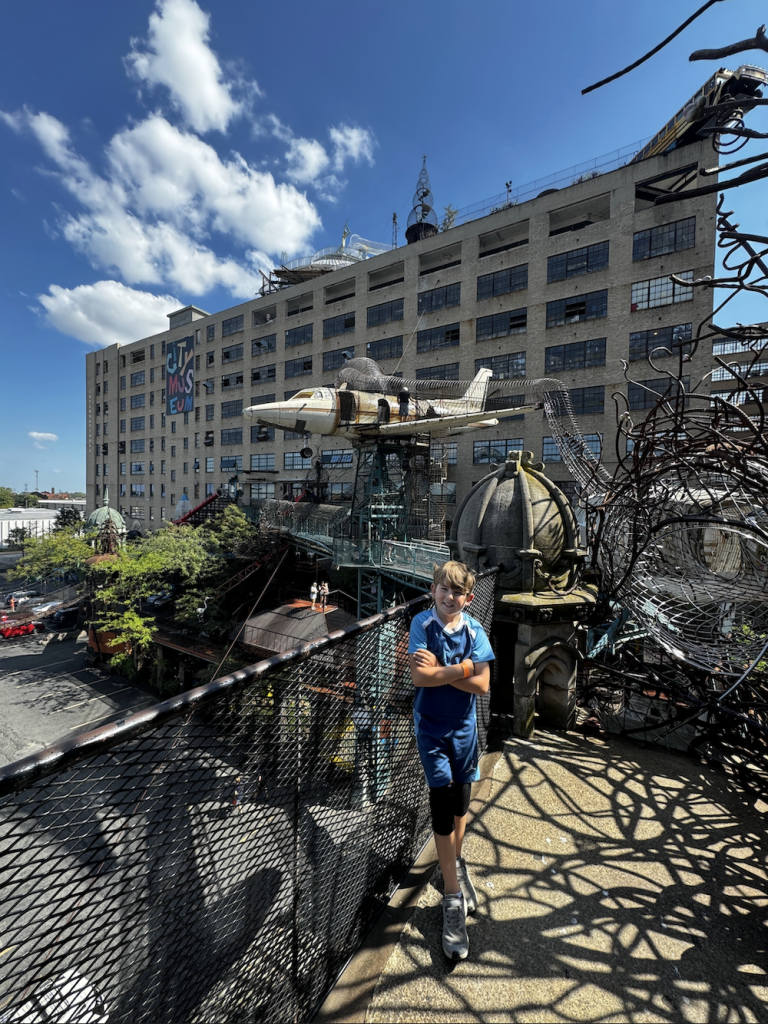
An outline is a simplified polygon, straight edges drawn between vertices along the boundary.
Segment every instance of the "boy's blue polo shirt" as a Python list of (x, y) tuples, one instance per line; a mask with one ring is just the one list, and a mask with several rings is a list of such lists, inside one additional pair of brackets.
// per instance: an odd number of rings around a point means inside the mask
[[(415, 615), (411, 626), (408, 653), (412, 654), (421, 649), (427, 649), (436, 655), (441, 665), (458, 664), (468, 658), (474, 662), (490, 662), (495, 657), (486, 633), (481, 624), (467, 613), (462, 612), (459, 627), (454, 631), (448, 631), (433, 608)], [(456, 722), (456, 727), (474, 714), (476, 701), (474, 694), (464, 692), (449, 684), (437, 687), (417, 687), (413, 710), (422, 716)]]
[[(433, 789), (451, 784), (463, 785), (478, 779), (478, 737), (476, 717), (476, 696), (448, 684), (437, 687), (417, 687), (414, 705), (414, 723), (417, 746), (428, 784)], [(463, 612), (456, 629), (448, 631), (433, 608), (417, 615), (413, 620), (410, 633), (409, 654), (425, 648), (435, 654), (442, 665), (456, 664), (468, 658), (475, 662), (493, 660), (494, 654), (481, 623)]]

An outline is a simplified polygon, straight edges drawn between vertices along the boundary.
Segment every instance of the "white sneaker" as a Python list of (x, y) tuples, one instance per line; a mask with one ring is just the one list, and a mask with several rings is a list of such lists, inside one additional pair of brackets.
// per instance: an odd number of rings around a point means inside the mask
[(458, 961), (466, 958), (468, 954), (468, 939), (466, 925), (466, 902), (463, 893), (452, 895), (445, 895), (442, 902), (443, 914), (443, 921), (442, 944), (444, 953), (449, 959)]
[(467, 911), (468, 914), (473, 914), (477, 907), (478, 901), (476, 891), (472, 881), (464, 858), (458, 857), (456, 860), (456, 867), (458, 880), (460, 885), (461, 891), (465, 898)]

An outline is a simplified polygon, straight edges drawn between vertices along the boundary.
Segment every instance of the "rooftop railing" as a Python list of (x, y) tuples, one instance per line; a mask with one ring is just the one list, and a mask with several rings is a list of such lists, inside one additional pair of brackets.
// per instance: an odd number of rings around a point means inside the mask
[(592, 178), (627, 165), (650, 139), (646, 138), (637, 142), (543, 177), (532, 182), (526, 183), (460, 209), (457, 213), (452, 226), (456, 226), (523, 203), (535, 198), (545, 189), (560, 189)]
[[(0, 769), (0, 913), (3, 923), (3, 952), (0, 958), (0, 1020), (64, 1019), (121, 1022), (203, 1022), (308, 1020), (409, 867), (429, 833), (428, 797), (415, 746), (407, 649), (410, 618), (430, 600), (423, 597), (266, 660)], [(490, 627), (496, 572), (479, 579), (472, 614)], [(485, 738), (489, 712), (487, 698), (477, 701), (481, 745)]]

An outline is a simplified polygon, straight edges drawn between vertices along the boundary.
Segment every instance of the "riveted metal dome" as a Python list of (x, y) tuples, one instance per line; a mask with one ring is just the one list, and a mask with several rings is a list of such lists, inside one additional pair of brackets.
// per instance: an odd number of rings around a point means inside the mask
[(108, 490), (105, 486), (103, 502), (102, 506), (97, 506), (89, 516), (86, 525), (86, 530), (100, 530), (107, 519), (111, 519), (115, 525), (117, 532), (121, 534), (125, 532), (125, 523), (123, 517), (117, 509), (110, 508), (109, 503)]
[(579, 545), (579, 528), (566, 495), (543, 473), (544, 463), (534, 462), (532, 452), (513, 451), (503, 465), (476, 483), (459, 506), (453, 521), (448, 545), (452, 555), (478, 572), (499, 565), (498, 587), (522, 593), (549, 593), (568, 590), (577, 584), (586, 552)]

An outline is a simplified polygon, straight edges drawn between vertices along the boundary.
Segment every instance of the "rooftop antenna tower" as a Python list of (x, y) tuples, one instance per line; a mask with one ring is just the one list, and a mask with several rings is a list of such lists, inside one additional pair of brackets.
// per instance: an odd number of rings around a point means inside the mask
[(398, 213), (394, 212), (392, 218), (392, 244), (394, 250), (398, 247), (398, 227), (397, 214)]
[(415, 193), (413, 199), (413, 207), (409, 215), (406, 230), (406, 239), (408, 244), (436, 235), (438, 231), (438, 225), (437, 216), (434, 209), (434, 199), (432, 195), (429, 177), (426, 166), (426, 154), (423, 158), (423, 165), (418, 179)]

